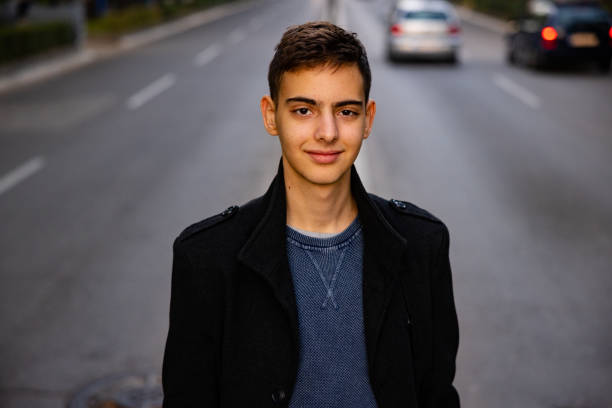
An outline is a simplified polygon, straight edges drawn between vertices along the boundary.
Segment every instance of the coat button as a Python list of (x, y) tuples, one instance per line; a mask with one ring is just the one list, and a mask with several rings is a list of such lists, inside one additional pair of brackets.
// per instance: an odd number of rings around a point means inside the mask
[(287, 397), (285, 391), (281, 389), (274, 391), (271, 396), (274, 403), (279, 404), (285, 401)]
[(391, 202), (395, 207), (402, 210), (407, 208), (407, 204), (406, 202), (394, 199), (392, 199)]
[(232, 215), (238, 210), (238, 206), (234, 205), (229, 207), (220, 214), (225, 217), (231, 215)]

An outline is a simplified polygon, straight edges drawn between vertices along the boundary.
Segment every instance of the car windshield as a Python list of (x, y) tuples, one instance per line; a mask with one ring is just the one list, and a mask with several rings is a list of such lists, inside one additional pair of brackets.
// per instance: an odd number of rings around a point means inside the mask
[(446, 20), (447, 16), (445, 13), (437, 11), (420, 10), (418, 11), (410, 11), (398, 10), (398, 17), (403, 19), (407, 19), (414, 20), (412, 19), (425, 20)]
[(584, 22), (591, 22), (596, 23), (607, 22), (609, 18), (608, 14), (605, 10), (595, 7), (573, 6), (569, 7), (560, 7), (557, 18), (560, 24), (567, 25)]

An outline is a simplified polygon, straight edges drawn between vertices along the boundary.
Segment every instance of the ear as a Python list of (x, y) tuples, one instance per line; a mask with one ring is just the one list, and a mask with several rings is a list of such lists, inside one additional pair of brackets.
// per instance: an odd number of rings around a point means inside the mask
[(372, 100), (368, 101), (368, 102), (366, 106), (366, 124), (363, 138), (365, 139), (369, 137), (373, 124), (374, 119), (376, 112), (376, 105), (375, 101)]
[(264, 126), (269, 134), (273, 136), (278, 136), (278, 130), (276, 124), (276, 108), (274, 102), (270, 96), (266, 95), (261, 98), (260, 105)]

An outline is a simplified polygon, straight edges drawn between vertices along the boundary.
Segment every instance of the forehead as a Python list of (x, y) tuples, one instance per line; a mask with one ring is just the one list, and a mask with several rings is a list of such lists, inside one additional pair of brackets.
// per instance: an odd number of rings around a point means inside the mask
[(283, 73), (280, 79), (279, 96), (281, 100), (291, 97), (298, 96), (309, 97), (313, 99), (345, 99), (349, 98), (358, 99), (364, 99), (364, 81), (357, 64), (346, 64), (338, 66), (321, 65), (313, 67), (303, 67)]

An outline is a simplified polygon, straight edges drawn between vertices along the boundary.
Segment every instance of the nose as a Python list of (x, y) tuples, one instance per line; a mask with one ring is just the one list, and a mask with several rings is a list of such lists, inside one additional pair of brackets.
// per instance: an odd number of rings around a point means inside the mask
[(316, 137), (318, 140), (330, 143), (334, 141), (338, 138), (338, 130), (335, 115), (331, 112), (321, 115), (319, 126), (317, 130)]

